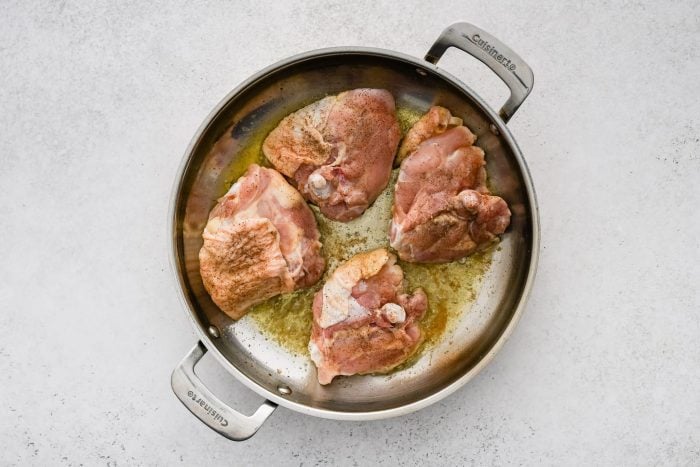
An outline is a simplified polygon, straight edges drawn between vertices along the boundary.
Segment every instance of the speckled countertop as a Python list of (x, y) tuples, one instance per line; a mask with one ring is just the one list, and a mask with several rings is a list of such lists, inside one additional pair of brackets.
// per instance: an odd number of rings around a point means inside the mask
[[(556, 2), (447, 2), (435, 7), (419, 1), (374, 1), (320, 3), (202, 2), (3, 2), (0, 29), (0, 350), (0, 464), (45, 465), (369, 465), (547, 464), (552, 465), (700, 465), (700, 124), (696, 93), (700, 67), (700, 10), (698, 2)], [(341, 422), (316, 419), (279, 408), (251, 441), (236, 444), (216, 435), (190, 415), (170, 392), (170, 372), (197, 339), (179, 301), (168, 262), (167, 206), (176, 169), (190, 138), (210, 109), (235, 85), (264, 66), (297, 52), (333, 45), (376, 46), (422, 56), (445, 26), (460, 20), (478, 24), (515, 49), (535, 70), (535, 91), (509, 124), (529, 163), (540, 201), (543, 243), (539, 271), (530, 303), (515, 333), (493, 363), (461, 391), (426, 409), (400, 418), (374, 422)], [(478, 63), (453, 50), (440, 63), (498, 107), (507, 94), (504, 86)], [(215, 392), (244, 411), (253, 409), (260, 400), (206, 356), (199, 372)]]

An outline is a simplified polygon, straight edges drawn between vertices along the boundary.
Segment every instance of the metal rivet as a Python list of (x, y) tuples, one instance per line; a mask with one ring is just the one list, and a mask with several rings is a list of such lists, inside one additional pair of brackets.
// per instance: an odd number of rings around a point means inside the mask
[(492, 133), (496, 135), (499, 135), (500, 133), (498, 129), (495, 124), (491, 123), (489, 127)]
[(220, 333), (218, 328), (216, 326), (212, 325), (210, 325), (208, 329), (208, 332), (210, 336), (214, 338), (218, 338), (220, 337)]
[(288, 386), (284, 385), (279, 385), (277, 388), (278, 392), (282, 395), (288, 395), (292, 393), (292, 391)]
[(416, 71), (419, 75), (423, 76), (427, 76), (427, 72), (425, 70), (418, 68), (417, 67)]

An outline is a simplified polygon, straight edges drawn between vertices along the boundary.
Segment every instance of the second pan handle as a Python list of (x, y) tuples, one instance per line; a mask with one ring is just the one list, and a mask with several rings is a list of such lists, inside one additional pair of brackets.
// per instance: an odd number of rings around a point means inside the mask
[(237, 441), (243, 441), (253, 436), (277, 406), (274, 402), (265, 400), (252, 416), (246, 416), (231, 408), (212, 393), (195, 374), (194, 369), (198, 361), (203, 357), (208, 349), (199, 341), (175, 369), (171, 377), (171, 383), (174, 393), (190, 412), (210, 428), (225, 437)]
[(440, 36), (425, 56), (425, 60), (435, 65), (449, 47), (456, 47), (471, 55), (481, 61), (499, 76), (509, 88), (511, 93), (510, 97), (499, 112), (502, 119), (507, 123), (530, 93), (534, 84), (534, 77), (531, 69), (515, 52), (500, 41), (485, 31), (469, 23), (455, 23), (444, 30)]

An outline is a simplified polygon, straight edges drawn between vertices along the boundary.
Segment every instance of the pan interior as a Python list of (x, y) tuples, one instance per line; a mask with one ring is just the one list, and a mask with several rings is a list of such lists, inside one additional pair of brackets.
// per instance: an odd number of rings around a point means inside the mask
[[(203, 130), (193, 145), (184, 168), (175, 204), (174, 233), (176, 266), (194, 321), (204, 333), (211, 324), (221, 329), (221, 338), (205, 342), (209, 348), (215, 347), (228, 362), (260, 389), (275, 394), (281, 384), (292, 389), (284, 398), (289, 402), (326, 411), (341, 412), (370, 412), (388, 410), (421, 400), (445, 388), (474, 368), (496, 343), (513, 317), (525, 287), (533, 249), (533, 208), (530, 204), (523, 172), (512, 146), (504, 137), (494, 134), (489, 128), (491, 121), (484, 108), (463, 89), (426, 67), (418, 69), (415, 63), (385, 53), (328, 53), (304, 58), (276, 69), (255, 80), (230, 98)], [(232, 175), (228, 169), (237, 158), (252, 157), (241, 150), (272, 128), (286, 115), (324, 96), (360, 87), (384, 88), (392, 93), (399, 107), (424, 112), (432, 105), (443, 105), (461, 118), (478, 137), (477, 144), (485, 151), (491, 188), (508, 202), (512, 212), (511, 224), (494, 255), (474, 303), (461, 313), (456, 323), (440, 343), (425, 353), (410, 368), (385, 376), (358, 376), (336, 379), (331, 385), (323, 387), (317, 383), (314, 366), (306, 356), (295, 356), (258, 333), (250, 320), (232, 321), (215, 306), (204, 288), (199, 273), (198, 253), (202, 244), (201, 235), (211, 208), (226, 189)]]

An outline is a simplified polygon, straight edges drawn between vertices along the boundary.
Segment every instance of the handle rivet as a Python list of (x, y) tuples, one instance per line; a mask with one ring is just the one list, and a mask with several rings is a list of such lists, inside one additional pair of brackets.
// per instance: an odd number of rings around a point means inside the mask
[(220, 332), (218, 328), (216, 326), (210, 325), (208, 329), (208, 333), (211, 337), (215, 338), (219, 338), (220, 336)]
[(489, 127), (492, 133), (496, 135), (500, 135), (500, 133), (498, 129), (495, 124), (491, 123)]
[(279, 385), (277, 388), (278, 392), (282, 395), (288, 395), (292, 393), (292, 390), (286, 385)]
[(418, 68), (416, 70), (417, 74), (418, 74), (422, 76), (427, 76), (427, 72), (425, 70)]

